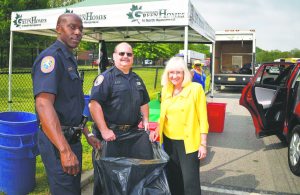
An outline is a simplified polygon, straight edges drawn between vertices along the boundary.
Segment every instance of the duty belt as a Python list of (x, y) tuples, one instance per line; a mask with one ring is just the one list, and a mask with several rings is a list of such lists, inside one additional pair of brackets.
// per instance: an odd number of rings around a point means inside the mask
[(66, 126), (61, 126), (62, 128), (63, 133), (65, 137), (69, 144), (74, 144), (80, 141), (81, 139), (82, 131), (85, 126), (87, 121), (87, 117), (83, 115), (82, 118), (81, 122), (78, 127)]
[(62, 126), (62, 130), (65, 137), (69, 144), (74, 144), (80, 141), (82, 133), (82, 128), (80, 127), (74, 127), (66, 126)]
[[(74, 127), (72, 126), (61, 126), (62, 130), (63, 133), (65, 138), (69, 144), (74, 144), (80, 141), (81, 139), (82, 131), (85, 126), (87, 121), (87, 117), (86, 116), (82, 116), (82, 120), (79, 126)], [(40, 125), (40, 129), (43, 130), (41, 123)]]
[(124, 125), (110, 124), (109, 126), (108, 124), (109, 129), (122, 131), (126, 131), (133, 130), (138, 128), (137, 125)]

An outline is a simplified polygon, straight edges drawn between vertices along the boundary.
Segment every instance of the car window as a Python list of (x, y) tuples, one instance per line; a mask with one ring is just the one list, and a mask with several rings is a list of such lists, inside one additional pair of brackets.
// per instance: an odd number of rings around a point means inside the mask
[(294, 80), (291, 87), (293, 89), (296, 87), (294, 86), (300, 83), (300, 72), (298, 71), (297, 75)]
[(263, 74), (264, 71), (261, 71), (256, 73), (256, 78), (255, 82), (256, 84), (260, 84), (261, 80), (261, 78)]
[(296, 78), (292, 86), (292, 88), (295, 94), (294, 94), (293, 98), (295, 102), (294, 103), (294, 110), (292, 111), (295, 111), (295, 108), (297, 104), (300, 100), (300, 74), (299, 74), (300, 72), (298, 71)]
[(266, 65), (263, 71), (260, 72), (259, 79), (257, 77), (256, 83), (259, 83), (263, 85), (280, 86), (285, 86), (286, 81), (289, 76), (292, 69), (293, 69), (293, 65), (271, 64), (270, 65)]
[(300, 81), (300, 75), (298, 71), (298, 75), (296, 81)]

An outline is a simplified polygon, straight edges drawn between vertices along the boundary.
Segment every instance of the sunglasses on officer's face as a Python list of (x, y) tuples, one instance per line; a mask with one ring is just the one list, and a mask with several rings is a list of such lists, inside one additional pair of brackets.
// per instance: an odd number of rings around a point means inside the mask
[(133, 55), (133, 53), (121, 52), (119, 52), (118, 55), (121, 56), (125, 56), (126, 53), (127, 57), (132, 57)]

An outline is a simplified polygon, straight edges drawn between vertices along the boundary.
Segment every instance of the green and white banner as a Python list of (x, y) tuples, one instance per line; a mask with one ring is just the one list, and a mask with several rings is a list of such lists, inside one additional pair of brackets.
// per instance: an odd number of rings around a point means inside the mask
[(42, 29), (55, 29), (56, 23), (58, 16), (66, 12), (78, 14), (82, 19), (85, 28), (92, 27), (106, 27), (139, 26), (169, 26), (188, 25), (189, 20), (188, 9), (188, 5), (184, 3), (186, 1), (176, 1), (176, 4), (172, 4), (168, 1), (161, 1), (155, 2), (134, 3), (126, 4), (118, 4), (87, 7), (82, 7), (58, 9), (40, 10), (32, 11), (16, 12), (12, 12), (12, 16), (11, 31)]

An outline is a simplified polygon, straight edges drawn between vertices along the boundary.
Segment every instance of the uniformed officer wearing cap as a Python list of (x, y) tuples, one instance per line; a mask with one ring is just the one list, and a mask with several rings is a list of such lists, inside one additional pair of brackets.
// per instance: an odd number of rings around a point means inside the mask
[(82, 115), (84, 108), (84, 97), (82, 85), (82, 80), (79, 76), (77, 69), (77, 63), (72, 51), (81, 42), (83, 28), (81, 18), (74, 14), (63, 14), (58, 19), (56, 29), (58, 34), (56, 42), (42, 52), (35, 60), (32, 71), (33, 88), (35, 100), (35, 106), (40, 126), (40, 130), (38, 133), (38, 147), (47, 173), (51, 194), (77, 195), (81, 194), (80, 182), (81, 176), (82, 152), (82, 146), (80, 140), (81, 130), (84, 128), (83, 132), (92, 146), (99, 148), (101, 143), (93, 136), (86, 136), (89, 134), (88, 129), (83, 127), (79, 128), (82, 122)]
[(204, 70), (202, 68), (204, 64), (204, 63), (199, 60), (195, 60), (193, 64), (193, 69), (191, 71), (192, 78), (192, 82), (197, 82), (201, 84), (203, 88), (204, 92), (205, 90), (205, 84), (206, 76)]
[[(149, 106), (148, 107), (149, 97), (146, 88), (141, 78), (136, 73), (132, 72), (133, 56), (132, 48), (128, 43), (122, 42), (115, 47), (113, 57), (116, 65), (107, 70), (96, 78), (91, 92), (90, 111), (92, 117), (95, 123), (94, 133), (98, 136), (99, 139), (103, 139), (108, 142), (107, 156), (119, 157), (118, 156), (137, 158), (140, 159), (153, 159), (153, 153), (149, 138), (147, 133), (143, 134), (135, 144), (128, 149), (129, 142), (118, 142), (118, 137), (124, 133), (128, 134), (128, 133), (137, 131), (139, 123), (142, 115), (143, 124), (146, 129), (148, 128)], [(101, 190), (99, 184), (99, 175), (95, 170), (94, 179), (94, 194), (100, 194)]]

